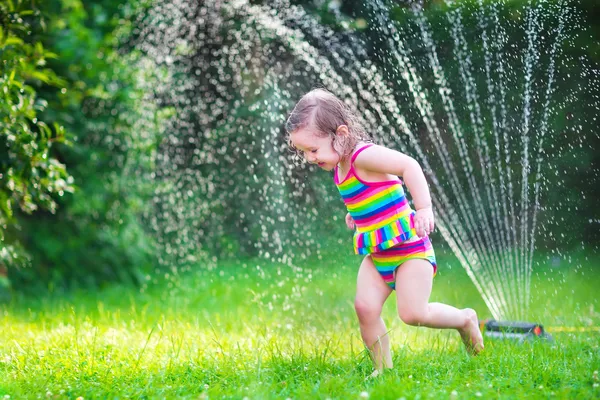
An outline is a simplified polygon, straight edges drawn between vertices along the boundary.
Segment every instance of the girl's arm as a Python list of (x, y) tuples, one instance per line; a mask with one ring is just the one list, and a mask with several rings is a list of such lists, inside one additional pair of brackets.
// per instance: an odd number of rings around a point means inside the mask
[(417, 214), (415, 217), (415, 226), (418, 236), (423, 237), (434, 230), (434, 219), (432, 209), (431, 197), (428, 185), (422, 169), (416, 160), (400, 152), (380, 146), (374, 145), (363, 151), (359, 154), (354, 163), (355, 167), (370, 172), (394, 175), (402, 177), (410, 192)]

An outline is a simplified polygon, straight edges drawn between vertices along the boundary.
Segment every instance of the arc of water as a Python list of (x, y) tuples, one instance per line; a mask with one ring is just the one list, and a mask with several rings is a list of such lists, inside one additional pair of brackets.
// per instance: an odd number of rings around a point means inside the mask
[[(485, 238), (495, 258), (490, 268), (493, 272), (494, 279), (498, 281), (505, 292), (506, 279), (503, 279), (503, 259), (493, 233), (500, 230), (497, 223), (498, 202), (494, 180), (489, 172), (490, 156), (486, 138), (483, 132), (483, 125), (479, 103), (477, 99), (476, 85), (471, 73), (472, 63), (467, 51), (467, 43), (462, 32), (460, 7), (446, 14), (451, 25), (451, 31), (455, 46), (461, 78), (465, 86), (465, 94), (467, 101), (471, 123), (474, 133), (475, 147), (481, 170), (486, 195), (491, 213), (491, 219), (485, 210), (481, 210), (481, 217), (485, 224), (483, 231)], [(477, 191), (477, 203), (483, 207), (482, 199)], [(454, 4), (450, 0), (447, 4)]]
[[(480, 268), (482, 264), (469, 242), (462, 242), (458, 245), (457, 238), (463, 238), (467, 237), (466, 233), (460, 221), (447, 215), (445, 210), (450, 208), (453, 216), (457, 215), (453, 208), (447, 206), (451, 203), (442, 189), (436, 189), (436, 195), (432, 199), (439, 219), (437, 225), (444, 238), (455, 254), (471, 279), (495, 318), (499, 318), (502, 312), (500, 307), (496, 302), (494, 298), (489, 296), (490, 289), (485, 285), (486, 281), (482, 283), (480, 280), (484, 276)], [(430, 167), (424, 154), (417, 154), (423, 161), (424, 168), (429, 171), (428, 174), (435, 188), (441, 188), (440, 183)], [(397, 120), (401, 121), (401, 126), (403, 131), (407, 136), (412, 137), (413, 135), (403, 118), (397, 116)], [(394, 140), (395, 146), (399, 146), (402, 151), (408, 153), (409, 151), (404, 143), (398, 140)], [(385, 104), (389, 104), (390, 106), (397, 107), (393, 98), (386, 100)], [(398, 137), (392, 129), (392, 139)], [(375, 79), (371, 82), (383, 82), (379, 79)], [(380, 91), (381, 98), (386, 98)]]
[(237, 7), (236, 12), (245, 12), (248, 17), (248, 22), (255, 22), (268, 32), (277, 36), (289, 39), (287, 45), (291, 50), (293, 55), (304, 62), (314, 71), (318, 74), (320, 79), (329, 87), (334, 88), (341, 88), (345, 96), (352, 98), (354, 102), (358, 102), (355, 94), (350, 90), (345, 90), (347, 87), (341, 77), (333, 72), (334, 71), (328, 59), (321, 57), (317, 50), (312, 46), (310, 46), (303, 33), (297, 30), (293, 30), (283, 24), (281, 20), (273, 13), (255, 6), (248, 5), (246, 2), (239, 1), (234, 4)]
[[(432, 197), (439, 220), (437, 224), (444, 238), (449, 244), (451, 248), (463, 266), (495, 318), (499, 318), (501, 314), (501, 308), (492, 297), (489, 296), (490, 289), (479, 281), (483, 275), (481, 272), (481, 262), (478, 258), (477, 254), (472, 248), (470, 242), (463, 242), (459, 245), (456, 238), (463, 238), (468, 237), (460, 222), (446, 214), (445, 209), (451, 209), (453, 216), (457, 215), (453, 208), (448, 206), (450, 202), (443, 190), (441, 189), (441, 184), (437, 179), (436, 175), (432, 172), (426, 157), (422, 152), (417, 151), (419, 158), (423, 160), (424, 168), (429, 171), (428, 174), (433, 184), (434, 188), (440, 188), (436, 190), (437, 196)], [(382, 79), (376, 77), (368, 81), (374, 84), (378, 98), (385, 99), (384, 103), (391, 109), (397, 109), (397, 105), (393, 97), (386, 95), (385, 88), (381, 86)], [(408, 127), (404, 118), (398, 115), (396, 118), (399, 122), (403, 132), (414, 141), (414, 136)], [(408, 153), (409, 151), (401, 140), (394, 140), (395, 145), (399, 147), (403, 152)], [(380, 109), (380, 116), (385, 123), (387, 123), (385, 116)], [(393, 129), (391, 137), (395, 139), (398, 138)], [(360, 93), (364, 93), (368, 91), (361, 90)]]
[[(490, 309), (497, 318), (500, 314), (500, 308), (496, 305), (495, 301), (486, 294), (487, 290), (483, 289), (478, 277), (469, 266), (469, 262), (465, 261), (465, 257), (459, 257), (467, 270), (467, 272), (484, 298)], [(413, 140), (415, 140), (404, 120), (404, 118), (400, 118), (401, 124), (400, 124), (406, 134)], [(385, 104), (386, 104), (392, 109), (398, 109), (393, 98), (386, 98)], [(382, 82), (383, 80), (379, 77), (371, 77), (366, 81), (373, 82)], [(420, 156), (426, 162), (425, 169), (431, 170), (427, 162), (425, 155), (421, 153)], [(476, 265), (480, 263), (471, 255), (470, 259), (470, 263)], [(339, 60), (339, 56), (334, 51), (329, 54), (335, 59)], [(454, 243), (453, 248), (456, 250), (460, 248), (453, 239), (448, 239)], [(441, 187), (434, 174), (434, 183), (436, 187)], [(355, 77), (355, 81), (359, 86), (363, 80)], [(380, 116), (386, 123), (385, 115), (380, 111)], [(368, 93), (368, 91), (361, 90), (357, 91), (362, 94)], [(451, 204), (447, 202), (447, 197), (442, 193), (442, 198), (446, 199), (446, 204)], [(453, 237), (460, 237), (455, 232)], [(446, 233), (445, 239), (449, 235)], [(457, 224), (448, 224), (451, 226)], [(398, 135), (393, 135), (391, 136), (395, 137)], [(446, 228), (445, 232), (449, 232)], [(369, 121), (372, 123), (375, 121)], [(403, 151), (407, 151), (404, 148)]]
[[(507, 237), (510, 247), (507, 252), (511, 267), (512, 277), (511, 282), (516, 283), (510, 286), (514, 288), (516, 304), (520, 304), (518, 286), (518, 273), (519, 269), (518, 260), (517, 227), (514, 193), (512, 178), (511, 156), (510, 145), (508, 134), (506, 102), (507, 97), (505, 87), (503, 83), (507, 80), (506, 72), (504, 66), (503, 41), (507, 36), (499, 19), (498, 10), (496, 9), (497, 3), (492, 3), (492, 13), (495, 29), (495, 50), (498, 78), (499, 84), (497, 85), (500, 97), (500, 115), (499, 128), (502, 134), (499, 138), (500, 147), (504, 149), (504, 167), (505, 174), (500, 174), (501, 177), (506, 176), (505, 185), (506, 187), (507, 201), (503, 203), (503, 209), (505, 217), (505, 224), (507, 227)], [(517, 308), (514, 316), (518, 317), (521, 311)], [(508, 213), (506, 207), (508, 202)]]
[[(379, 126), (379, 133), (386, 127), (391, 127), (392, 136), (384, 139), (394, 141), (404, 152), (408, 152), (405, 142), (400, 139), (388, 118), (390, 113), (397, 122), (399, 128), (411, 142), (418, 143), (418, 138), (412, 133), (411, 128), (400, 113), (396, 100), (385, 85), (385, 80), (370, 63), (365, 63), (366, 68), (358, 67), (349, 50), (350, 62), (336, 52), (331, 53), (331, 63), (309, 43), (300, 31), (286, 27), (273, 11), (266, 6), (260, 7), (251, 5), (246, 1), (238, 1), (234, 3), (244, 15), (255, 15), (256, 23), (278, 37), (290, 39), (285, 45), (292, 50), (292, 54), (307, 65), (307, 69), (315, 72), (323, 82), (341, 95), (351, 100), (349, 104), (355, 105), (355, 112), (359, 104), (367, 102), (376, 115), (367, 108), (363, 118), (371, 126)], [(493, 270), (481, 269), (481, 261), (500, 260), (503, 264), (490, 263), (490, 267), (495, 268), (504, 265), (507, 261), (498, 250), (494, 236), (486, 237), (492, 249), (488, 249), (476, 237), (469, 241), (461, 242), (461, 238), (470, 237), (475, 230), (475, 222), (467, 217), (465, 226), (456, 223), (459, 214), (464, 217), (466, 212), (461, 209), (457, 211), (451, 207), (444, 189), (430, 167), (427, 157), (419, 146), (415, 146), (416, 152), (435, 187), (436, 194), (434, 201), (440, 221), (438, 225), (442, 234), (461, 262), (495, 317), (505, 314), (511, 305), (504, 300), (509, 297), (501, 282), (499, 288), (481, 277), (490, 277)], [(529, 215), (530, 208), (529, 203), (530, 196), (528, 183), (531, 167), (529, 158), (521, 173), (522, 182), (521, 193), (521, 212), (523, 220), (520, 231), (520, 242), (523, 249), (520, 254), (515, 254), (515, 260), (519, 260), (518, 279), (524, 286), (524, 290), (519, 293), (529, 305), (529, 290), (540, 192), (541, 168), (544, 139), (548, 129), (549, 106), (554, 88), (554, 53), (557, 51), (564, 27), (563, 11), (561, 10), (556, 39), (552, 46), (544, 111), (538, 133), (534, 193), (533, 212)], [(411, 61), (410, 50), (406, 49), (395, 31), (391, 42), (396, 46), (394, 52), (401, 70), (401, 75), (408, 84), (427, 127), (428, 136), (434, 144), (438, 144), (436, 150), (444, 165), (452, 166), (452, 161), (442, 140), (426, 90), (421, 87), (421, 80)], [(534, 9), (527, 14), (528, 28), (527, 32), (528, 50), (524, 58), (526, 74), (523, 120), (526, 134), (522, 137), (524, 158), (528, 156), (530, 125), (534, 122), (531, 113), (531, 99), (533, 71), (533, 63), (538, 53), (536, 48), (539, 13)], [(501, 138), (505, 141), (506, 170), (508, 178), (509, 192), (512, 196), (510, 168), (510, 154), (507, 137), (505, 100), (506, 96), (502, 83), (496, 89), (491, 78), (487, 33), (484, 25), (483, 43), (486, 57), (486, 73), (489, 97), (492, 103), (497, 89), (501, 95), (500, 117), (497, 121), (495, 105), (492, 110), (495, 143), (499, 149)], [(483, 123), (477, 97), (470, 100), (474, 110), (471, 117), (478, 137), (481, 136)], [(438, 69), (431, 62), (443, 99), (451, 101), (441, 65)], [(244, 61), (224, 47), (223, 52), (229, 64), (243, 68)], [(336, 69), (351, 70), (350, 65), (360, 73), (349, 73), (358, 90), (352, 90), (347, 79), (336, 73)], [(245, 54), (247, 58), (252, 56), (243, 47), (244, 33), (238, 31), (233, 34), (237, 36), (239, 46), (237, 54)], [(276, 87), (278, 76), (267, 73), (265, 80), (266, 87)], [(489, 149), (483, 148), (479, 158), (484, 160), (483, 166), (489, 161)], [(499, 210), (493, 210), (491, 224), (496, 228), (498, 221)], [(437, 56), (432, 40), (429, 50), (430, 61)], [(504, 74), (501, 56), (497, 51), (499, 74)], [(270, 172), (283, 176), (285, 172), (285, 168), (276, 168)], [(458, 177), (452, 178), (455, 171), (451, 168), (448, 174), (452, 182), (458, 182)], [(421, 27), (423, 38), (429, 34), (422, 20)], [(503, 204), (504, 222), (508, 226), (508, 219), (505, 204)], [(462, 140), (462, 132), (453, 129), (451, 133)], [(268, 138), (273, 138), (275, 131), (266, 136), (263, 142), (265, 149)], [(463, 141), (458, 140), (459, 151), (467, 148)], [(487, 192), (487, 199), (496, 198), (493, 188), (491, 192)], [(516, 229), (511, 233), (515, 243), (518, 241)], [(501, 47), (499, 36), (494, 45)], [(500, 24), (496, 24), (496, 31), (502, 31)], [(465, 66), (467, 73), (471, 62), (466, 62)], [(326, 43), (333, 35), (322, 38)], [(498, 157), (499, 172), (502, 172), (501, 163)], [(514, 225), (515, 212), (510, 212)], [(383, 107), (379, 105), (378, 99), (383, 99)], [(565, 4), (565, 0), (560, 0), (561, 7)], [(529, 231), (529, 219), (531, 217), (531, 230)], [(464, 194), (454, 193), (457, 198)], [(472, 76), (467, 76), (467, 80), (472, 81)], [(228, 79), (220, 75), (217, 79)], [(265, 53), (260, 57), (269, 57)], [(177, 185), (186, 183), (177, 181)], [(485, 210), (482, 215), (487, 218)], [(497, 14), (493, 14), (493, 18), (497, 18)], [(458, 40), (464, 42), (464, 38)]]
[(538, 59), (536, 46), (537, 34), (537, 21), (538, 15), (535, 11), (530, 0), (527, 12), (527, 31), (526, 31), (528, 46), (524, 61), (525, 67), (525, 80), (523, 112), (522, 154), (523, 160), (523, 164), (521, 176), (521, 216), (520, 237), (521, 241), (520, 262), (520, 266), (521, 275), (519, 278), (523, 286), (520, 292), (522, 295), (522, 304), (526, 304), (527, 300), (525, 297), (527, 290), (525, 286), (528, 267), (526, 259), (526, 251), (528, 251), (528, 243), (529, 239), (527, 235), (528, 222), (529, 196), (529, 189), (528, 178), (530, 170), (529, 153), (529, 136), (531, 117), (531, 89), (533, 77), (533, 61)]
[[(443, 143), (433, 115), (431, 105), (428, 103), (425, 91), (420, 85), (420, 80), (415, 70), (411, 65), (402, 41), (399, 38), (396, 32), (385, 31), (384, 34), (388, 39), (388, 45), (393, 49), (397, 64), (401, 69), (401, 74), (408, 84), (416, 104), (420, 111), (428, 132), (446, 170), (454, 180), (453, 188), (461, 187), (455, 174), (455, 170), (449, 163), (447, 151), (440, 147)], [(375, 14), (380, 26), (384, 28), (389, 25), (388, 21), (383, 20), (384, 12), (376, 12)], [(495, 292), (495, 298), (502, 299), (502, 298), (495, 286), (495, 282), (491, 279), (488, 279), (491, 290)], [(465, 210), (461, 208), (464, 218), (472, 224), (472, 230), (474, 233), (474, 222), (471, 222), (471, 216), (469, 213), (464, 213)], [(460, 191), (455, 191), (455, 195), (465, 203), (467, 203)], [(380, 2), (375, 3), (380, 7), (375, 11), (382, 11), (382, 7)], [(480, 248), (480, 254), (487, 254), (484, 248)], [(475, 239), (474, 243), (479, 243)]]
[[(486, 78), (488, 89), (488, 103), (491, 109), (494, 140), (496, 155), (494, 162), (497, 169), (500, 186), (500, 193), (504, 195), (504, 199), (500, 201), (502, 209), (499, 213), (499, 222), (502, 246), (503, 272), (505, 287), (512, 301), (511, 315), (518, 316), (518, 298), (515, 275), (515, 267), (513, 259), (511, 246), (515, 248), (515, 242), (511, 243), (511, 232), (513, 228), (509, 223), (509, 216), (506, 203), (512, 203), (512, 194), (509, 190), (506, 182), (505, 171), (501, 157), (503, 147), (508, 152), (508, 142), (502, 142), (500, 131), (505, 131), (505, 109), (502, 77), (497, 86), (492, 78), (492, 70), (493, 60), (490, 49), (493, 49), (493, 54), (499, 54), (502, 48), (501, 42), (505, 32), (497, 32), (502, 29), (499, 25), (497, 6), (499, 2), (492, 2), (490, 6), (491, 18), (495, 23), (496, 29), (495, 35), (496, 39), (491, 41), (489, 49), (487, 42), (487, 21), (482, 21), (484, 17), (482, 11), (479, 15), (484, 37), (484, 50), (486, 70)], [(503, 77), (503, 70), (502, 57), (498, 56), (498, 65), (497, 70), (499, 75)], [(495, 93), (497, 87), (500, 92), (500, 116), (498, 116), (498, 108)], [(483, 1), (479, 0), (479, 5), (482, 10), (484, 6)]]
[[(503, 128), (498, 118), (495, 92), (497, 87), (492, 78), (492, 68), (493, 64), (492, 60), (491, 49), (499, 49), (498, 43), (502, 39), (498, 37), (496, 43), (492, 40), (488, 46), (488, 22), (484, 11), (485, 7), (483, 0), (479, 0), (479, 10), (478, 15), (479, 26), (482, 32), (482, 40), (484, 52), (486, 79), (488, 91), (488, 99), (487, 103), (491, 110), (492, 122), (492, 131), (494, 138), (494, 146), (496, 150), (493, 162), (496, 168), (500, 185), (499, 190), (500, 196), (494, 200), (500, 203), (496, 215), (493, 217), (496, 222), (496, 227), (499, 232), (501, 245), (500, 255), (502, 262), (501, 271), (503, 286), (511, 300), (510, 315), (518, 316), (518, 301), (517, 288), (515, 285), (514, 273), (515, 268), (511, 258), (512, 252), (509, 240), (511, 227), (508, 223), (507, 202), (508, 195), (507, 195), (503, 168), (500, 155), (503, 144), (500, 141), (500, 137), (499, 130)], [(497, 3), (493, 2), (490, 7), (492, 18), (497, 17), (496, 12)], [(502, 82), (498, 84), (501, 86)]]
[[(472, 191), (478, 193), (477, 185), (474, 180), (473, 169), (467, 150), (459, 120), (455, 111), (453, 102), (449, 95), (450, 91), (441, 66), (437, 57), (435, 46), (432, 39), (422, 12), (419, 8), (417, 11), (417, 18), (420, 27), (424, 45), (428, 48), (428, 56), (438, 85), (440, 89), (439, 91), (443, 101), (444, 107), (448, 116), (448, 120), (450, 131), (459, 151), (460, 158)], [(505, 279), (500, 279), (496, 268), (494, 268), (494, 282), (502, 289), (502, 283)], [(510, 306), (502, 290), (498, 289), (504, 309)], [(488, 263), (490, 268), (492, 268), (499, 263), (490, 256)], [(476, 202), (481, 203), (481, 199), (479, 197)], [(502, 314), (506, 314), (505, 310)]]
[[(469, 260), (467, 252), (467, 258), (465, 258), (464, 251), (459, 243), (455, 239), (455, 234), (447, 229), (447, 227), (455, 225), (449, 224), (440, 224), (439, 227), (440, 231), (448, 244), (463, 266), (464, 266), (465, 270), (481, 295), (485, 303), (491, 311), (494, 318), (499, 319), (501, 314), (502, 310), (496, 303), (494, 299), (490, 297), (488, 293), (489, 291), (484, 288), (479, 281), (480, 277), (475, 273), (478, 271), (465, 266), (476, 265), (480, 264), (478, 260)], [(440, 210), (440, 204), (435, 206)]]
[[(322, 73), (323, 69), (322, 69), (318, 67), (314, 69), (316, 70), (315, 71), (318, 73)], [(342, 86), (343, 89), (345, 86)], [(425, 157), (422, 158), (426, 159)]]
[[(506, 201), (501, 201), (502, 188), (500, 188), (498, 197), (496, 193), (496, 186), (493, 173), (489, 172), (491, 179), (489, 184), (492, 188), (493, 201), (496, 205), (492, 209), (492, 218), (494, 227), (494, 231), (498, 233), (500, 240), (500, 248), (496, 247), (498, 251), (498, 255), (501, 263), (498, 267), (498, 275), (501, 281), (501, 285), (506, 295), (511, 300), (507, 307), (511, 315), (517, 315), (518, 311), (516, 294), (514, 285), (510, 275), (511, 267), (505, 250), (509, 248), (507, 237), (508, 225), (501, 222), (506, 221)], [(488, 43), (488, 21), (485, 14), (485, 6), (482, 0), (478, 0), (479, 8), (477, 15), (479, 28), (481, 32), (488, 97), (487, 103), (490, 108), (490, 112), (492, 120), (492, 131), (494, 139), (493, 143), (496, 150), (495, 156), (488, 155), (489, 158), (493, 158), (490, 165), (495, 165), (498, 173), (498, 180), (502, 182), (503, 169), (500, 160), (500, 146), (498, 128), (499, 130), (495, 94), (495, 84), (492, 78), (492, 63), (490, 51), (490, 46)], [(496, 4), (492, 3), (489, 8), (494, 8)], [(481, 125), (479, 129), (484, 129)]]
[(548, 129), (548, 122), (550, 110), (550, 102), (552, 97), (555, 69), (555, 59), (561, 42), (563, 38), (563, 31), (566, 17), (568, 13), (568, 5), (565, 0), (560, 0), (557, 5), (559, 10), (558, 19), (558, 25), (556, 29), (556, 36), (550, 51), (550, 61), (548, 69), (548, 81), (545, 94), (546, 96), (543, 109), (544, 110), (538, 136), (538, 145), (536, 161), (537, 166), (535, 176), (533, 216), (531, 233), (528, 265), (530, 266), (526, 279), (526, 300), (527, 298), (526, 308), (529, 309), (530, 297), (531, 276), (535, 241), (535, 236), (537, 216), (539, 205), (541, 170), (544, 140)]

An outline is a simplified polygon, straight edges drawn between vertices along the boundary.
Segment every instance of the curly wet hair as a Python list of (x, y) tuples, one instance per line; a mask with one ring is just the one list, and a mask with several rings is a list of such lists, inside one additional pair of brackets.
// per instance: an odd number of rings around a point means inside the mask
[[(326, 89), (318, 88), (307, 93), (298, 101), (288, 118), (285, 127), (289, 145), (294, 148), (290, 140), (290, 135), (300, 129), (311, 127), (321, 136), (329, 136), (332, 140), (334, 150), (339, 154), (342, 159), (350, 156), (358, 143), (371, 140), (353, 112), (342, 100)], [(347, 125), (349, 135), (337, 135), (339, 125)]]

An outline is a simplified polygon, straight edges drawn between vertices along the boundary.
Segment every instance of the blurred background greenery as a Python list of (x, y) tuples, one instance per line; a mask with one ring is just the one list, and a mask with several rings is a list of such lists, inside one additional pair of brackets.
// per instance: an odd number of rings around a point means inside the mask
[[(152, 221), (164, 211), (153, 201), (157, 190), (152, 179), (165, 165), (156, 165), (156, 156), (167, 139), (168, 121), (178, 109), (167, 93), (161, 102), (149, 102), (145, 96), (148, 85), (162, 73), (159, 67), (144, 68), (140, 61), (147, 55), (136, 46), (140, 34), (135, 25), (152, 6), (152, 1), (108, 1), (50, 0), (37, 2), (12, 0), (0, 2), (0, 261), (0, 285), (34, 293), (40, 290), (62, 291), (75, 287), (97, 287), (116, 280), (141, 284), (149, 274), (162, 273), (170, 267), (163, 260), (166, 241), (177, 247), (179, 231), (163, 232), (152, 228)], [(581, 138), (558, 137), (567, 142), (552, 145), (567, 150), (556, 156), (543, 199), (543, 221), (551, 221), (540, 228), (537, 243), (541, 252), (559, 247), (563, 253), (584, 247), (595, 253), (600, 242), (598, 201), (600, 197), (598, 121), (593, 117), (598, 106), (598, 94), (569, 99), (569, 106), (552, 116), (553, 131), (573, 130), (573, 124), (583, 125), (578, 132), (596, 132)], [(210, 216), (193, 230), (218, 230), (218, 240), (209, 240), (202, 247), (206, 257), (248, 257), (257, 255), (257, 249), (249, 244), (263, 234), (252, 211), (269, 207), (242, 190), (241, 196), (230, 203), (208, 204)], [(584, 0), (572, 3), (585, 33), (562, 44), (565, 57), (575, 63), (584, 57), (597, 75), (600, 62), (600, 5), (594, 0)], [(338, 30), (345, 20), (359, 35), (364, 28), (362, 1), (333, 1), (295, 1), (325, 25)], [(209, 127), (213, 135), (195, 146), (207, 152), (226, 149), (227, 156), (236, 159), (236, 149), (247, 149), (251, 154), (239, 159), (248, 160), (261, 151), (251, 137), (232, 133), (231, 125), (219, 124)], [(244, 162), (232, 164), (230, 169), (207, 163), (198, 172), (214, 178), (218, 191), (230, 186), (262, 185), (261, 171)], [(262, 111), (253, 106), (270, 95), (264, 91), (260, 95), (228, 93), (227, 102), (248, 104), (238, 109), (241, 131), (245, 126), (264, 123)], [(570, 70), (558, 70), (557, 85), (586, 85), (590, 78), (583, 73), (567, 77)], [(424, 3), (424, 11), (434, 31), (439, 28), (434, 21), (445, 11), (438, 0)], [(211, 63), (211, 51), (227, 44), (215, 37), (207, 40), (197, 62)], [(323, 227), (338, 227), (342, 221), (325, 218), (341, 210), (320, 210)], [(205, 92), (188, 95), (221, 98), (224, 89), (206, 85)], [(397, 7), (394, 17), (409, 24), (408, 2)], [(503, 13), (522, 7), (526, 0), (507, 1)], [(439, 42), (439, 52), (451, 55), (451, 43)], [(379, 39), (364, 34), (364, 39), (376, 46)], [(304, 198), (305, 205), (319, 207), (313, 200)], [(239, 206), (247, 218), (241, 222)], [(193, 122), (197, 128), (202, 122), (199, 117)], [(571, 118), (575, 111), (585, 118)], [(193, 194), (202, 202), (201, 191)], [(515, 39), (523, 47), (527, 41)]]
[(128, 63), (128, 55), (118, 52), (119, 35), (128, 35), (131, 5), (118, 1), (93, 3), (80, 1), (15, 2), (0, 3), (2, 76), (3, 99), (0, 113), (0, 196), (2, 200), (2, 248), (0, 262), (16, 287), (34, 290), (50, 287), (65, 288), (75, 284), (95, 286), (108, 281), (120, 280), (138, 282), (142, 271), (149, 269), (152, 263), (152, 238), (144, 231), (141, 215), (151, 190), (140, 175), (131, 171), (147, 169), (154, 142), (151, 129), (143, 133), (136, 131), (136, 121), (142, 118), (139, 98), (143, 95), (136, 87), (136, 72)]

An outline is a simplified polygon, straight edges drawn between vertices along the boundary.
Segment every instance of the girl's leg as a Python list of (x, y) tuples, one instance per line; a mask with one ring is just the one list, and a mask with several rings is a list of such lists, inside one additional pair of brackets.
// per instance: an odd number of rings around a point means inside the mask
[(458, 330), (465, 345), (470, 352), (477, 353), (483, 349), (483, 339), (479, 328), (477, 316), (474, 310), (468, 308), (460, 310), (454, 307), (440, 303), (429, 303), (429, 298), (432, 290), (433, 268), (427, 260), (419, 259), (413, 259), (405, 262), (396, 270), (397, 307), (400, 318), (409, 325), (424, 326), (434, 328), (453, 328)]
[(392, 368), (392, 362), (389, 341), (385, 325), (381, 317), (383, 305), (390, 294), (392, 290), (383, 280), (377, 271), (372, 261), (370, 256), (366, 256), (363, 261), (358, 272), (357, 283), (357, 291), (355, 301), (355, 309), (358, 317), (362, 339), (371, 352), (374, 364), (377, 371), (381, 371), (385, 367)]

